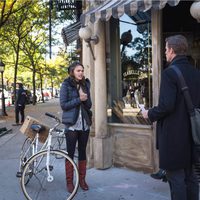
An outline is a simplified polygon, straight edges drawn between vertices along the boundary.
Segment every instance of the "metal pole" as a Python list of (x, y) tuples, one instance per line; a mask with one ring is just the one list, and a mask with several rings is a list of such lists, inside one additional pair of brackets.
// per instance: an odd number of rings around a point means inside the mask
[(3, 76), (3, 72), (1, 72), (2, 84), (2, 111), (1, 116), (8, 116), (6, 112), (5, 106), (5, 102), (4, 91), (4, 87)]
[(49, 56), (51, 60), (52, 50), (51, 45), (52, 47), (51, 42), (52, 35), (51, 37), (51, 26), (52, 28), (51, 23), (51, 11), (53, 8), (53, 4), (52, 0), (49, 0)]
[(151, 83), (152, 85), (151, 80), (151, 70), (150, 55), (150, 24), (148, 21), (148, 90), (149, 98), (148, 96), (149, 100), (149, 104), (148, 102), (149, 109), (152, 105), (151, 98), (152, 97), (151, 90), (152, 92), (151, 87)]

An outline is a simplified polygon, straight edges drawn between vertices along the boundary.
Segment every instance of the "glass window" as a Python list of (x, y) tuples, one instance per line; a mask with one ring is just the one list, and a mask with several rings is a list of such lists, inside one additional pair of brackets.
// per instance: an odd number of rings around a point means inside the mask
[[(125, 123), (136, 124), (150, 124), (150, 122), (142, 117), (140, 113), (140, 107), (148, 108), (152, 106), (152, 72), (151, 65), (152, 67), (151, 44), (151, 12), (143, 13), (138, 12), (135, 16), (130, 17), (126, 15), (122, 16), (119, 23), (120, 51), (120, 60), (118, 65), (115, 65), (115, 69), (111, 68), (108, 72), (112, 83), (107, 87), (112, 87), (118, 90), (118, 95), (113, 95), (112, 89), (108, 89), (108, 96), (112, 95), (115, 96), (110, 98), (113, 100), (108, 103), (109, 107), (108, 112), (109, 122)], [(113, 70), (119, 71), (120, 75), (115, 77), (115, 71)], [(118, 84), (121, 83), (119, 89), (114, 86)], [(110, 54), (112, 54), (112, 46)]]

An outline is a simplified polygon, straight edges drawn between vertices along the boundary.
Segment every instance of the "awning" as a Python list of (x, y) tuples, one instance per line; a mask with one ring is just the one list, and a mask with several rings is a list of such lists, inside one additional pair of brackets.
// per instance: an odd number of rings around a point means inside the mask
[(151, 13), (149, 9), (148, 11), (144, 12), (136, 12), (138, 13), (133, 16), (129, 16), (135, 23), (136, 25), (137, 23), (137, 31), (142, 34), (144, 31), (149, 29), (150, 31), (151, 27), (152, 26), (149, 26), (150, 21), (151, 23)]
[(71, 43), (78, 39), (79, 39), (79, 34), (78, 34), (80, 27), (81, 29), (81, 24), (78, 20), (78, 22), (76, 22), (66, 27), (63, 27), (61, 33), (63, 40), (66, 46), (67, 46)]
[(120, 18), (124, 13), (130, 16), (136, 15), (135, 14), (139, 11), (144, 12), (152, 8), (155, 9), (163, 9), (167, 3), (171, 6), (176, 6), (181, 1), (179, 0), (108, 0), (106, 1), (100, 5), (92, 9), (81, 15), (80, 21), (81, 21), (82, 26), (84, 26), (91, 22), (92, 23), (94, 23), (99, 20), (106, 21), (108, 21), (111, 17), (111, 16), (115, 18)]

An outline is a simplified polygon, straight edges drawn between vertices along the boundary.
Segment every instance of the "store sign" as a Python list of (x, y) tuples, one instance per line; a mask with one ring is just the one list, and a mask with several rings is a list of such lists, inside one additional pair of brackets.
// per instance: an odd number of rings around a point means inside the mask
[(129, 70), (123, 73), (123, 77), (126, 77), (132, 75), (138, 75), (139, 77), (139, 71), (137, 70)]

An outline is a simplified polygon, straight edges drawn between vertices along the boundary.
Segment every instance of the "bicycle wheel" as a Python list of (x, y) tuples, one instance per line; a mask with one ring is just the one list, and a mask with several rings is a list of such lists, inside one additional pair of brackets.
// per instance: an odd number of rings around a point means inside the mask
[[(21, 180), (21, 187), (23, 192), (25, 196), (28, 200), (40, 200), (49, 199), (70, 200), (73, 198), (77, 191), (79, 183), (79, 179), (78, 170), (75, 163), (73, 161), (67, 154), (66, 152), (59, 150), (51, 150), (49, 158), (49, 164), (47, 164), (47, 150), (39, 152), (30, 158), (25, 165)], [(75, 187), (73, 193), (68, 193), (66, 187), (65, 163), (66, 160), (70, 161), (73, 166), (74, 170), (74, 185)], [(29, 181), (29, 184), (25, 184), (27, 174), (32, 173), (32, 177)], [(50, 170), (50, 175), (53, 177), (49, 177), (48, 174), (47, 165)], [(34, 165), (34, 169), (30, 171), (30, 166)]]
[[(19, 170), (16, 175), (17, 177), (21, 177), (23, 172), (24, 167), (28, 159), (33, 155), (33, 151), (32, 140), (30, 138), (26, 138), (22, 146), (20, 156), (20, 163)], [(32, 174), (27, 174), (29, 175), (25, 176), (25, 184), (27, 184), (32, 176), (30, 175)], [(34, 166), (29, 165), (30, 169)]]

